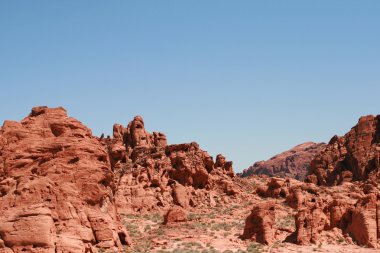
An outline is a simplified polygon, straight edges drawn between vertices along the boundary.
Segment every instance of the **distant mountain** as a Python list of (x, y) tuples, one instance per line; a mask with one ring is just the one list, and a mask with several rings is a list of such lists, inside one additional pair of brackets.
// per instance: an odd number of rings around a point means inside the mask
[(245, 177), (253, 175), (264, 175), (280, 177), (289, 177), (294, 178), (300, 180), (304, 180), (307, 173), (310, 167), (310, 163), (315, 156), (316, 155), (323, 151), (327, 144), (323, 143), (306, 142), (296, 146), (289, 150), (279, 154), (273, 157), (266, 161), (260, 161), (249, 167), (248, 169), (244, 170), (241, 176)]

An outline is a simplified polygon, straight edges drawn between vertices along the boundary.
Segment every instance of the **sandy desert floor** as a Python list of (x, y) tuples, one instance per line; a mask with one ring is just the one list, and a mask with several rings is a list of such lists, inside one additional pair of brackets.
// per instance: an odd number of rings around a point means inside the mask
[[(302, 246), (279, 241), (270, 246), (263, 245), (247, 240), (242, 240), (239, 238), (243, 231), (245, 219), (250, 212), (251, 202), (243, 204), (236, 204), (229, 207), (216, 207), (212, 209), (198, 209), (190, 210), (188, 214), (189, 221), (164, 225), (163, 222), (162, 214), (158, 213), (142, 215), (131, 214), (123, 215), (124, 223), (130, 233), (134, 243), (133, 249), (126, 249), (126, 252), (154, 252), (167, 253), (171, 252), (176, 253), (212, 253), (217, 252), (226, 253), (237, 252), (241, 253), (246, 252), (252, 253), (267, 252), (275, 253), (286, 252), (332, 252), (336, 253), (340, 252), (345, 253), (351, 252), (355, 253), (364, 252), (379, 252), (379, 250), (365, 248), (352, 244), (347, 243), (344, 238), (335, 239), (315, 245)], [(289, 208), (284, 205), (284, 211), (280, 211), (276, 223), (281, 227), (285, 228), (290, 231), (295, 229), (294, 225), (294, 221), (289, 215)]]

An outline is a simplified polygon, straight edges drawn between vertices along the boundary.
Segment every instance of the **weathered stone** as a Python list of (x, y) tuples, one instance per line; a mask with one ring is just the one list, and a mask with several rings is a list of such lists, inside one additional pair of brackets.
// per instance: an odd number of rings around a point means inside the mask
[(380, 202), (378, 202), (375, 194), (370, 194), (359, 201), (356, 205), (355, 209), (352, 210), (350, 223), (349, 223), (347, 228), (347, 232), (352, 235), (353, 239), (360, 244), (368, 247), (377, 248), (377, 241), (380, 236), (378, 233), (380, 224), (378, 214), (380, 206)]
[(329, 226), (328, 219), (324, 213), (319, 207), (313, 207), (309, 209), (304, 209), (299, 211), (295, 218), (296, 224), (296, 242), (299, 244), (304, 244), (315, 243), (319, 242), (320, 235), (323, 230), (327, 230)]
[(317, 155), (311, 163), (309, 174), (307, 181), (323, 185), (336, 185), (344, 182), (359, 181), (365, 180), (372, 177), (376, 179), (380, 177), (380, 151), (378, 147), (380, 144), (380, 115), (376, 116), (369, 115), (360, 118), (358, 124), (351, 129), (345, 136), (341, 137), (335, 136), (331, 139), (326, 148), (323, 152)]
[(187, 221), (187, 211), (180, 207), (172, 207), (172, 208), (168, 210), (164, 217), (164, 224), (180, 222), (184, 222)]
[(242, 237), (244, 239), (251, 239), (257, 242), (265, 244), (272, 244), (275, 240), (275, 231), (274, 227), (275, 221), (275, 202), (265, 202), (254, 206), (251, 213), (247, 218), (245, 224), (244, 231)]
[[(104, 217), (105, 225), (114, 235), (118, 233), (120, 225), (112, 198), (112, 193), (115, 189), (113, 172), (111, 171), (108, 152), (90, 130), (78, 121), (68, 116), (63, 108), (36, 107), (32, 109), (31, 114), (20, 122), (6, 121), (0, 131), (1, 141), (0, 153), (4, 162), (0, 175), (0, 210), (2, 214), (0, 220), (0, 236), (7, 247), (16, 252), (33, 248), (33, 252), (45, 251), (58, 252), (84, 252), (88, 244), (100, 247), (94, 236), (94, 232), (88, 220), (88, 212)], [(120, 239), (115, 235), (110, 241), (109, 247), (112, 251), (122, 249)]]

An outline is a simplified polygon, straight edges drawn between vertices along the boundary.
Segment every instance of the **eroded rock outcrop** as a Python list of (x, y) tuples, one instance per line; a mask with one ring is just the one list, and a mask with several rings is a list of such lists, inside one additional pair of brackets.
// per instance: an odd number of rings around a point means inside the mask
[(239, 191), (238, 187), (234, 187), (232, 181), (235, 175), (232, 168), (232, 162), (227, 162), (222, 155), (218, 155), (215, 163), (210, 155), (201, 149), (198, 144), (194, 142), (181, 144), (167, 145), (167, 140), (164, 134), (156, 132), (151, 134), (146, 131), (142, 117), (137, 116), (131, 121), (126, 128), (118, 124), (114, 125), (114, 138), (100, 140), (108, 149), (112, 167), (116, 175), (117, 189), (115, 193), (115, 200), (118, 208), (124, 212), (131, 212), (138, 211), (142, 212), (171, 207), (173, 204), (186, 208), (190, 206), (207, 205), (212, 205), (215, 200), (211, 196), (213, 190), (232, 196), (236, 195)]
[(182, 221), (186, 219), (184, 209), (190, 206), (207, 205), (213, 206), (222, 199), (216, 193), (218, 192), (226, 198), (235, 198), (239, 191), (232, 182), (234, 175), (231, 162), (227, 162), (222, 155), (218, 155), (216, 164), (208, 153), (200, 149), (196, 142), (168, 146), (166, 137), (163, 133), (146, 131), (142, 117), (137, 116), (125, 127), (116, 123), (113, 128), (113, 137), (94, 137), (89, 129), (80, 122), (68, 116), (64, 108), (34, 107), (28, 117), (19, 122), (5, 121), (0, 130), (0, 216), (0, 250), (8, 252), (97, 252), (99, 248), (114, 251), (122, 251), (131, 241), (119, 215), (120, 213), (139, 212), (172, 208), (167, 216), (169, 221)]
[(363, 245), (376, 248), (378, 239), (380, 239), (380, 233), (379, 235), (380, 227), (380, 219), (379, 215), (380, 211), (380, 202), (375, 194), (370, 194), (359, 200), (356, 204), (355, 207), (350, 210), (349, 217), (349, 222), (347, 225), (346, 231), (352, 236), (354, 240)]
[[(379, 247), (380, 227), (380, 191), (378, 161), (378, 117), (369, 116), (361, 119), (358, 125), (343, 137), (334, 137), (323, 151), (313, 160), (307, 182), (301, 182), (294, 179), (277, 177), (269, 178), (257, 177), (250, 183), (234, 174), (231, 163), (219, 154), (215, 160), (195, 142), (169, 145), (163, 133), (146, 131), (142, 117), (137, 116), (125, 127), (116, 123), (113, 128), (113, 137), (94, 137), (89, 129), (80, 122), (68, 116), (63, 108), (36, 107), (22, 122), (6, 121), (0, 129), (0, 252), (88, 252), (96, 253), (99, 249), (114, 252), (121, 252), (132, 243), (119, 214), (157, 212), (165, 213), (165, 223), (186, 221), (188, 209), (230, 206), (234, 203), (244, 203), (249, 196), (256, 201), (245, 225), (243, 237), (266, 244), (287, 240), (300, 244), (321, 243), (328, 237), (337, 240), (344, 238), (347, 242), (375, 248)], [(260, 203), (260, 196), (267, 199)]]
[[(285, 204), (294, 210), (286, 212), (293, 217), (295, 226), (295, 231), (282, 229), (281, 233), (285, 233), (286, 237), (285, 241), (303, 245), (312, 244), (319, 244), (330, 240), (329, 243), (342, 240), (348, 243), (357, 243), (358, 245), (375, 248), (379, 248), (379, 221), (380, 203), (379, 186), (373, 183), (369, 185), (368, 181), (360, 182), (346, 182), (340, 185), (328, 187), (320, 187), (312, 183), (306, 183), (292, 179), (272, 178), (267, 180), (266, 185), (257, 187), (257, 193), (261, 196), (268, 199), (268, 203), (273, 203), (273, 198), (278, 199), (279, 203), (276, 203), (274, 210), (279, 209)], [(275, 226), (274, 229), (279, 232), (280, 227)], [(257, 240), (254, 236), (250, 238)], [(262, 214), (261, 219), (266, 215)], [(245, 224), (248, 225), (248, 218)]]
[(375, 181), (379, 179), (380, 173), (379, 169), (380, 165), (380, 115), (376, 116), (369, 115), (360, 118), (358, 124), (351, 129), (347, 134), (342, 137), (334, 136), (330, 141), (324, 151), (317, 155), (311, 163), (309, 174), (306, 180), (320, 185), (328, 185), (328, 186), (340, 184), (344, 182), (361, 181), (371, 179)]
[(244, 230), (242, 237), (244, 239), (250, 239), (260, 243), (267, 244), (272, 244), (275, 240), (275, 231), (274, 227), (275, 223), (275, 202), (271, 201), (261, 203), (254, 206), (250, 215), (246, 219)]
[(296, 228), (294, 232), (288, 234), (286, 240), (300, 244), (320, 243), (328, 238), (334, 238), (339, 241), (343, 240), (347, 243), (355, 242), (359, 245), (378, 249), (380, 236), (380, 183), (380, 164), (379, 160), (380, 154), (380, 116), (369, 116), (360, 118), (358, 124), (342, 137), (334, 136), (321, 152), (316, 154), (310, 165), (310, 169), (305, 182), (289, 179), (274, 178), (266, 179), (266, 185), (261, 185), (256, 188), (256, 192), (262, 197), (280, 199), (293, 209)]
[[(20, 122), (5, 121), (0, 131), (0, 145), (2, 165), (0, 172), (0, 237), (5, 247), (14, 252), (28, 251), (33, 252), (97, 252), (97, 248), (107, 248), (111, 250), (123, 250), (122, 244), (130, 244), (128, 235), (119, 219), (113, 199), (115, 188), (113, 173), (110, 169), (107, 150), (100, 144), (97, 138), (93, 137), (90, 130), (78, 121), (68, 116), (63, 108), (36, 107), (32, 109), (31, 114)], [(122, 242), (119, 237), (124, 237)]]
[(322, 232), (323, 231), (329, 229), (329, 220), (320, 207), (316, 205), (314, 206), (305, 208), (300, 210), (295, 217), (296, 225), (296, 244), (304, 244), (315, 243), (319, 242), (319, 238)]

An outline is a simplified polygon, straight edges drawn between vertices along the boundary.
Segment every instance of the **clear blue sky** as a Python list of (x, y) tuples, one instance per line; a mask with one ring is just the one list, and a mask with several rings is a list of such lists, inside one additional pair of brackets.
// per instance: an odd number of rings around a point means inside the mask
[(178, 143), (196, 141), (213, 156), (221, 152), (234, 162), (235, 170), (240, 171), (258, 160), (263, 160), (305, 141), (327, 141), (335, 134), (344, 134), (356, 123), (359, 115), (380, 114), (380, 0), (274, 1), (173, 1), (141, 1), (39, 1), (0, 1), (0, 122), (6, 119), (21, 120), (36, 105), (61, 106), (92, 129), (95, 135), (111, 133), (113, 123), (118, 122), (126, 125), (136, 114), (144, 116), (147, 129), (165, 132), (170, 143)]

